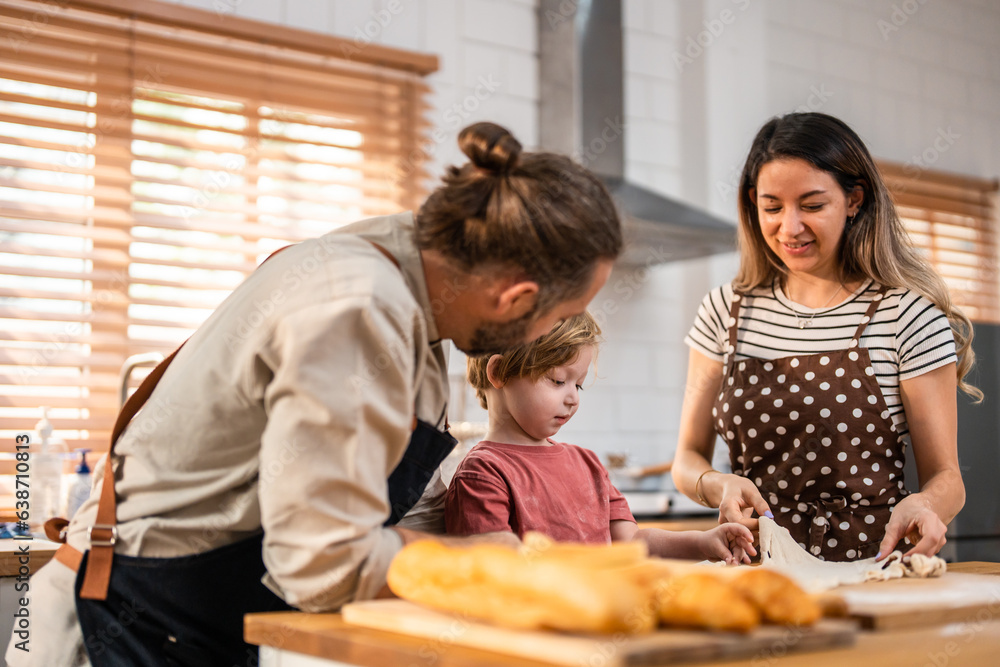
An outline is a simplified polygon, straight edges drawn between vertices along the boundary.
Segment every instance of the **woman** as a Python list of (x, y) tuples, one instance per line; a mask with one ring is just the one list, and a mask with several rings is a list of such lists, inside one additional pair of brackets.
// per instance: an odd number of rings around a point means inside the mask
[[(766, 122), (755, 138), (743, 170), (739, 193), (741, 267), (733, 284), (716, 288), (705, 298), (686, 341), (692, 349), (673, 477), (679, 489), (703, 504), (720, 508), (720, 521), (740, 521), (756, 529), (755, 513), (773, 518), (815, 556), (836, 561), (887, 556), (905, 536), (913, 546), (908, 553), (935, 554), (945, 543), (946, 525), (963, 506), (965, 493), (957, 461), (956, 384), (971, 395), (982, 395), (963, 381), (973, 362), (970, 321), (952, 304), (943, 281), (910, 245), (883, 180), (863, 142), (844, 122), (823, 113), (794, 113)], [(733, 474), (714, 471), (710, 464), (716, 432), (728, 443)], [(907, 495), (902, 479), (906, 446), (911, 445), (919, 474), (920, 492)]]
[[(149, 401), (121, 433), (112, 455), (115, 465), (94, 470), (101, 482), (67, 527), (58, 558), (32, 578), (32, 653), (11, 646), (8, 663), (55, 666), (85, 663), (116, 665), (232, 665), (256, 660), (256, 650), (242, 642), (242, 618), (246, 612), (292, 607), (313, 611), (335, 610), (349, 600), (370, 598), (382, 592), (388, 563), (405, 542), (420, 538), (434, 507), (443, 532), (443, 485), (434, 471), (456, 442), (446, 433), (448, 389), (444, 338), (468, 353), (493, 352), (530, 341), (562, 319), (581, 313), (606, 280), (622, 242), (619, 221), (608, 193), (594, 176), (567, 158), (546, 153), (524, 154), (509, 131), (483, 122), (462, 131), (458, 141), (471, 162), (450, 172), (418, 211), (364, 221), (281, 251), (251, 274), (172, 358), (161, 376), (135, 394), (150, 392)], [(122, 412), (135, 413), (139, 400)]]

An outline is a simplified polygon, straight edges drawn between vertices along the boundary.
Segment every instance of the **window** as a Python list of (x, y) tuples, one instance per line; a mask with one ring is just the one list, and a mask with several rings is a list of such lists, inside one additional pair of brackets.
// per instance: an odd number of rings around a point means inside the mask
[(108, 0), (52, 3), (17, 0), (0, 4), (0, 443), (12, 451), (15, 435), (33, 428), (43, 406), (51, 406), (51, 420), (70, 447), (105, 449), (118, 408), (118, 374), (127, 356), (150, 351), (168, 352), (182, 342), (247, 274), (273, 250), (361, 218), (413, 208), (422, 197), (420, 152), (425, 86), (422, 76), (436, 69), (437, 58), (342, 40), (174, 5)]
[(896, 203), (898, 211), (914, 245), (923, 252), (948, 285), (954, 302), (975, 322), (1000, 323), (1000, 245), (997, 210), (998, 181), (961, 176), (880, 161), (879, 166)]

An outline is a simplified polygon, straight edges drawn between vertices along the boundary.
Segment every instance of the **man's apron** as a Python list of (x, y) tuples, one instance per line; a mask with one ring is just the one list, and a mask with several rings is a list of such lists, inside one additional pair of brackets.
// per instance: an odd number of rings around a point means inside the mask
[[(177, 350), (155, 367), (124, 405), (113, 430), (96, 522), (90, 531), (91, 548), (83, 554), (64, 543), (55, 558), (77, 572), (75, 591), (77, 613), (89, 659), (94, 666), (122, 667), (171, 666), (200, 667), (257, 664), (257, 649), (243, 641), (243, 616), (248, 613), (291, 609), (260, 581), (266, 572), (262, 556), (263, 533), (207, 552), (176, 558), (152, 558), (128, 556), (113, 553), (117, 537), (113, 447), (125, 428), (149, 397)], [(413, 431), (403, 458), (387, 479), (391, 513), (384, 525), (393, 526), (417, 503), (435, 471), (457, 443), (454, 436), (414, 417)], [(55, 518), (45, 525), (49, 538), (61, 542), (61, 532), (68, 522)], [(394, 257), (378, 245), (372, 244), (398, 266)]]

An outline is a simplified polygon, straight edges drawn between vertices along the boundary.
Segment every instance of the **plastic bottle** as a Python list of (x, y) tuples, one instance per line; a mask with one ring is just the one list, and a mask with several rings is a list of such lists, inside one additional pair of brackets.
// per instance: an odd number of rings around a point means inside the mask
[(75, 471), (75, 477), (68, 494), (66, 512), (65, 518), (70, 519), (74, 516), (78, 509), (89, 496), (91, 492), (92, 482), (91, 470), (87, 463), (86, 455), (91, 449), (81, 448), (76, 450), (80, 455), (80, 462)]
[(29, 526), (35, 531), (40, 531), (47, 520), (58, 515), (63, 505), (63, 458), (67, 451), (65, 441), (53, 436), (53, 427), (48, 417), (49, 407), (42, 407), (42, 419), (36, 425), (35, 439), (29, 451), (32, 452), (30, 474), (30, 513)]

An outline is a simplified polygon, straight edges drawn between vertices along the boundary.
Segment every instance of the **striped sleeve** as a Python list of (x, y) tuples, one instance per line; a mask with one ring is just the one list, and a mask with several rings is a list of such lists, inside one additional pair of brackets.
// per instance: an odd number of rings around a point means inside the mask
[(929, 300), (910, 290), (899, 296), (899, 316), (896, 335), (896, 344), (899, 362), (899, 380), (903, 381), (923, 374), (957, 361), (956, 348), (953, 332), (945, 314)]
[(729, 305), (733, 289), (727, 284), (713, 289), (705, 297), (700, 305), (693, 324), (684, 340), (688, 346), (700, 352), (709, 358), (718, 361), (722, 361), (728, 330), (726, 324), (729, 318)]

